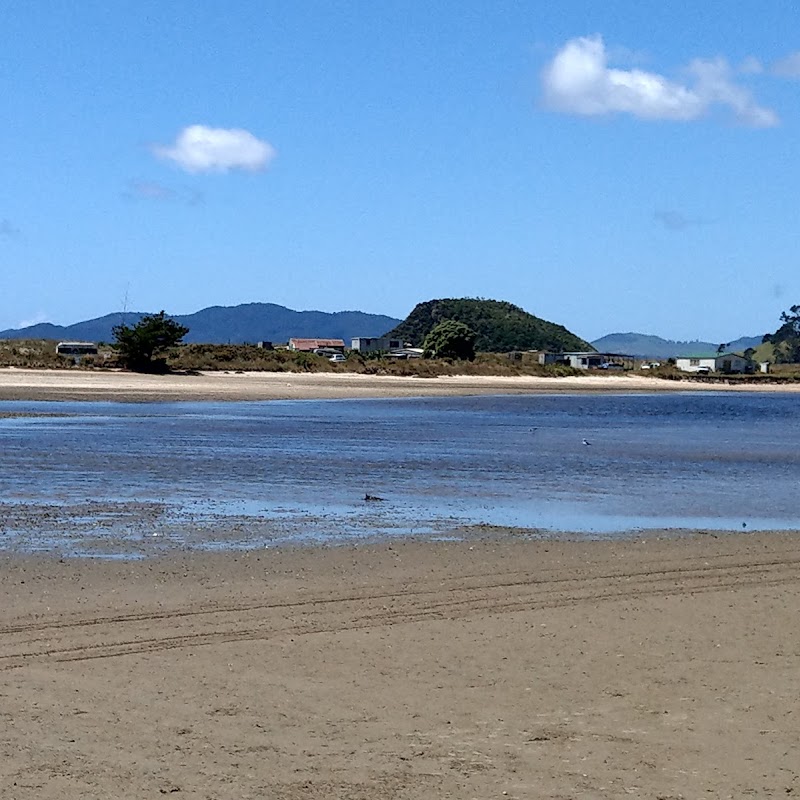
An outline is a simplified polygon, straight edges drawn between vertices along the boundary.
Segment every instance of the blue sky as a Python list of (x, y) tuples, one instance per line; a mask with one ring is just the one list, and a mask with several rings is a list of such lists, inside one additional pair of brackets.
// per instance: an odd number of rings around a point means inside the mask
[(798, 185), (800, 181), (800, 7), (794, 2), (523, 2), (475, 2), (175, 0), (83, 0), (79, 3), (9, 0), (0, 6), (0, 271), (0, 329), (45, 320), (66, 324), (124, 308), (189, 313), (207, 306), (263, 301), (301, 309), (355, 309), (404, 317), (417, 302), (439, 297), (484, 297), (508, 300), (590, 339), (618, 330), (718, 341), (775, 330), (780, 312), (800, 300)]

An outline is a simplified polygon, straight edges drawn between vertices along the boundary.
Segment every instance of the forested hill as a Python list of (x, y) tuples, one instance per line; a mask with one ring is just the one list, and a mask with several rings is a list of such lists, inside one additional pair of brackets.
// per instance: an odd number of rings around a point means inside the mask
[(514, 350), (585, 351), (594, 349), (591, 345), (562, 326), (539, 318), (508, 302), (492, 300), (468, 299), (437, 299), (418, 304), (405, 320), (386, 334), (421, 347), (426, 335), (442, 320), (455, 320), (463, 323), (477, 333), (476, 350), (483, 352), (509, 352)]

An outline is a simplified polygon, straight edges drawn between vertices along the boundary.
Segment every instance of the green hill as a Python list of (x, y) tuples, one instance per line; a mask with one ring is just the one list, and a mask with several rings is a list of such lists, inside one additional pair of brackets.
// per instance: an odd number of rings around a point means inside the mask
[(415, 346), (421, 346), (426, 335), (440, 322), (451, 319), (464, 323), (477, 333), (476, 349), (481, 352), (508, 352), (516, 350), (589, 351), (594, 349), (589, 343), (581, 339), (562, 326), (541, 319), (508, 302), (466, 298), (462, 299), (437, 299), (418, 304), (405, 320), (385, 335), (394, 338), (398, 338)]

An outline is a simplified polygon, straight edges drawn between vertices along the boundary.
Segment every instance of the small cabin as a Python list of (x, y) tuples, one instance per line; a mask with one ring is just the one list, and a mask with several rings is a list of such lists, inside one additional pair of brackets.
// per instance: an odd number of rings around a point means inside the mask
[(355, 337), (351, 339), (351, 349), (359, 353), (382, 352), (386, 352), (403, 348), (403, 341), (399, 339), (394, 339), (387, 337)]
[(558, 364), (580, 369), (621, 370), (632, 365), (632, 357), (623, 354), (601, 353), (595, 351), (554, 353), (545, 351), (538, 351), (538, 358), (539, 364), (544, 365)]
[(319, 338), (290, 338), (288, 344), (288, 349), (293, 351), (304, 352), (312, 352), (320, 348), (330, 349), (340, 353), (344, 352), (345, 345), (343, 339)]
[(98, 351), (97, 345), (92, 342), (86, 342), (74, 341), (72, 342), (59, 342), (56, 346), (56, 352), (58, 355), (71, 356), (97, 355)]

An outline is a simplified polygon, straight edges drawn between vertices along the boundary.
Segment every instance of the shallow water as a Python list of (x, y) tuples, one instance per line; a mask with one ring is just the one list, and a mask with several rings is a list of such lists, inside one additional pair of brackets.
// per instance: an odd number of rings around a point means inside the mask
[[(0, 402), (0, 548), (113, 554), (121, 543), (145, 553), (166, 546), (248, 547), (288, 541), (339, 541), (350, 538), (415, 534), (449, 536), (470, 525), (517, 526), (543, 532), (571, 532), (604, 537), (642, 529), (699, 528), (710, 530), (800, 529), (796, 492), (800, 478), (800, 427), (797, 420), (798, 398), (788, 394), (669, 394), (649, 395), (540, 395), (462, 398), (238, 403), (159, 403), (149, 404)], [(365, 493), (382, 497), (382, 501), (364, 502)], [(60, 416), (6, 416), (2, 414), (55, 414)]]

